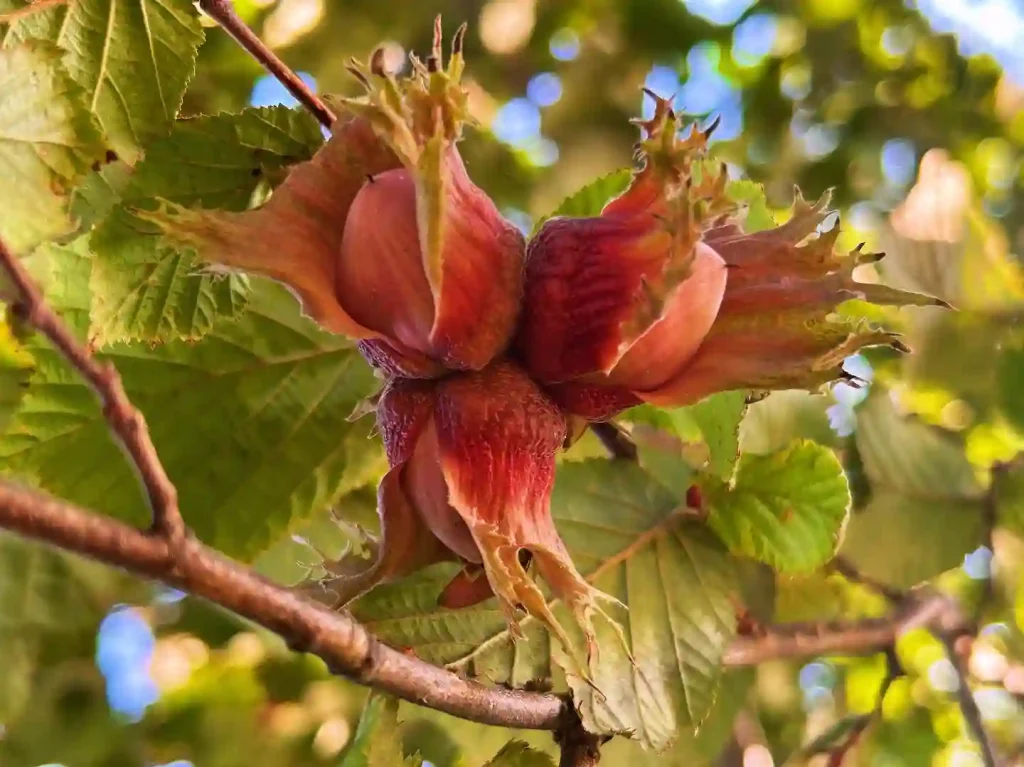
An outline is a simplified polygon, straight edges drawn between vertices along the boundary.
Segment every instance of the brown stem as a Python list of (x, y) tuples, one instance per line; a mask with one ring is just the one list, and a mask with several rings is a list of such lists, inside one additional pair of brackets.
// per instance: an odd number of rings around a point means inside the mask
[(942, 595), (934, 595), (919, 601), (914, 601), (902, 610), (895, 610), (888, 617), (826, 623), (795, 624), (767, 626), (764, 634), (752, 637), (737, 637), (725, 652), (724, 664), (731, 667), (753, 666), (768, 660), (798, 658), (832, 654), (847, 654), (862, 655), (881, 651), (890, 646), (901, 633), (913, 627), (925, 627), (945, 631), (961, 630), (968, 623), (956, 603)]
[(568, 706), (563, 713), (562, 721), (555, 733), (555, 738), (559, 745), (561, 753), (559, 767), (593, 767), (599, 764), (601, 759), (600, 747), (607, 739), (587, 732), (578, 714), (572, 706)]
[(831, 563), (831, 568), (848, 580), (860, 584), (882, 596), (887, 600), (894, 603), (900, 603), (909, 596), (908, 592), (890, 586), (861, 572), (850, 561), (838, 555)]
[(18, 260), (4, 244), (0, 241), (0, 267), (6, 274), (16, 292), (10, 299), (12, 312), (45, 335), (49, 340), (91, 385), (102, 405), (106, 420), (138, 471), (152, 510), (152, 532), (164, 537), (174, 545), (180, 545), (186, 535), (186, 527), (179, 510), (176, 489), (164, 470), (150, 436), (143, 416), (130, 402), (117, 371), (111, 364), (96, 361), (90, 350), (78, 342), (64, 324), (46, 304), (41, 293)]
[(560, 696), (487, 687), (383, 645), (347, 613), (333, 612), (268, 581), (189, 537), (175, 551), (166, 540), (144, 533), (110, 518), (9, 482), (0, 482), (0, 527), (112, 564), (144, 577), (156, 579), (224, 607), (277, 633), (296, 651), (313, 653), (323, 659), (332, 671), (405, 700), (477, 722), (504, 727), (557, 730), (571, 706)]
[(299, 77), (278, 57), (260, 39), (237, 14), (231, 0), (199, 0), (199, 5), (202, 10), (239, 43), (241, 47), (245, 50), (272, 75), (280, 81), (287, 89), (305, 108), (311, 112), (324, 127), (330, 129), (336, 120), (336, 116), (317, 95), (313, 93)]
[(860, 716), (854, 726), (840, 745), (832, 749), (829, 755), (828, 767), (841, 767), (846, 758), (857, 745), (870, 725), (881, 717), (884, 700), (887, 693), (893, 682), (904, 673), (896, 654), (895, 646), (886, 647), (887, 671), (878, 691), (874, 708), (871, 713)]

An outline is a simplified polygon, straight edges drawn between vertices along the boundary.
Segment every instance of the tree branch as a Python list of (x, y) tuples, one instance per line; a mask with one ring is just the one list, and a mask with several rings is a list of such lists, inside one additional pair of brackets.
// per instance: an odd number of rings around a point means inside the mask
[(259, 38), (238, 15), (231, 0), (199, 0), (199, 7), (235, 40), (247, 52), (273, 76), (279, 80), (286, 88), (307, 110), (311, 112), (324, 127), (331, 129), (337, 117), (316, 94), (312, 92), (300, 78), (278, 57)]
[(153, 578), (224, 607), (280, 635), (293, 650), (313, 653), (323, 659), (332, 671), (405, 700), (480, 723), (513, 728), (557, 730), (569, 705), (559, 696), (486, 687), (383, 645), (349, 615), (328, 610), (264, 579), (189, 537), (174, 551), (167, 541), (71, 504), (7, 482), (0, 482), (0, 527), (112, 564), (146, 577)]
[(824, 623), (799, 623), (768, 626), (761, 636), (736, 638), (725, 652), (724, 663), (731, 667), (753, 666), (768, 660), (800, 658), (832, 654), (862, 655), (883, 651), (892, 644), (900, 634), (913, 627), (926, 627), (942, 631), (954, 631), (962, 629), (967, 622), (958, 604), (940, 593), (917, 601), (911, 601), (905, 608), (894, 610), (888, 617)]
[(186, 537), (186, 528), (178, 507), (177, 492), (162, 466), (142, 415), (129, 401), (118, 373), (111, 364), (95, 361), (90, 350), (78, 342), (56, 314), (46, 305), (41, 292), (31, 279), (23, 266), (4, 244), (0, 241), (0, 268), (7, 274), (16, 294), (7, 298), (15, 315), (44, 334), (47, 338), (80, 373), (91, 386), (102, 404), (104, 415), (113, 433), (119, 440), (139, 474), (150, 504), (152, 513), (152, 532), (164, 537), (176, 547)]
[(840, 767), (852, 750), (856, 747), (871, 724), (881, 718), (885, 696), (894, 681), (905, 673), (896, 655), (895, 645), (891, 645), (886, 650), (886, 657), (887, 669), (876, 696), (875, 706), (870, 713), (861, 715), (856, 719), (856, 723), (848, 733), (841, 744), (828, 751), (829, 758), (828, 767)]

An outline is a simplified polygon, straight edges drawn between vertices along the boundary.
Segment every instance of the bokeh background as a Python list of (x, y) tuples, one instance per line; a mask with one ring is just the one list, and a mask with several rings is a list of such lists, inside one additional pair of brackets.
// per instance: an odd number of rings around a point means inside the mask
[[(317, 91), (355, 94), (345, 63), (383, 44), (390, 67), (400, 68), (410, 50), (428, 49), (434, 14), (443, 13), (447, 29), (467, 21), (471, 108), (480, 125), (463, 143), (470, 174), (523, 230), (592, 178), (629, 165), (637, 132), (628, 120), (653, 108), (640, 87), (674, 98), (678, 109), (702, 124), (719, 116), (713, 149), (735, 175), (763, 182), (770, 205), (783, 213), (798, 185), (809, 198), (833, 188), (850, 247), (861, 240), (890, 254), (883, 276), (895, 284), (943, 296), (963, 311), (879, 315), (902, 329), (917, 352), (913, 357), (858, 356), (848, 366), (872, 384), (861, 390), (840, 386), (827, 396), (782, 393), (754, 406), (743, 428), (745, 448), (766, 450), (802, 435), (833, 445), (845, 459), (863, 516), (895, 508), (911, 516), (901, 526), (852, 527), (849, 555), (866, 571), (902, 585), (947, 568), (939, 583), (970, 602), (984, 598), (981, 636), (967, 652), (975, 698), (1007, 764), (1024, 764), (1024, 593), (1024, 483), (1017, 456), (1024, 448), (1024, 289), (1019, 258), (1024, 252), (1024, 2), (1017, 0), (386, 0), (236, 0), (239, 12)], [(277, 640), (201, 603), (5, 537), (0, 539), (1, 585), (32, 575), (40, 602), (29, 706), (0, 721), (0, 765), (35, 766), (299, 767), (340, 764), (355, 727), (365, 691), (329, 676), (317, 660), (289, 654)], [(703, 732), (671, 755), (654, 758), (623, 749), (608, 754), (608, 763), (755, 766), (802, 764), (791, 755), (837, 720), (871, 710), (886, 665), (880, 657), (775, 663), (728, 678), (721, 706)], [(981, 764), (955, 702), (957, 678), (937, 641), (916, 632), (900, 640), (900, 659), (908, 673), (887, 694), (882, 719), (847, 764), (969, 767)], [(879, 478), (862, 475), (861, 411), (868, 406), (873, 420), (925, 429), (975, 475), (984, 503), (956, 518), (939, 476), (934, 497), (909, 491), (878, 511)], [(188, 114), (292, 101), (222, 33), (211, 27), (184, 107)], [(438, 767), (482, 765), (509, 736), (402, 705), (404, 744)], [(771, 598), (777, 621), (877, 614), (884, 606), (868, 592), (836, 575), (777, 581)], [(892, 442), (898, 454), (912, 454), (918, 443), (894, 427)], [(304, 538), (271, 553), (301, 561)], [(334, 534), (327, 522), (307, 533), (321, 545)], [(993, 536), (981, 529), (985, 514), (999, 516)], [(530, 742), (550, 748), (550, 735), (539, 734)]]

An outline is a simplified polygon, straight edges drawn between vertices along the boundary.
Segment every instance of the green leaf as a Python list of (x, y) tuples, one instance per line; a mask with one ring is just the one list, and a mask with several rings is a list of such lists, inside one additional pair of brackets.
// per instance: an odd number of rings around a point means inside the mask
[(494, 758), (486, 763), (485, 767), (554, 767), (554, 763), (548, 755), (533, 749), (523, 742), (514, 740), (507, 743)]
[(340, 763), (340, 767), (398, 767), (402, 766), (415, 767), (423, 762), (417, 757), (405, 757), (402, 752), (397, 700), (377, 693), (371, 693), (364, 708), (353, 742), (346, 750), (343, 758)]
[[(73, 0), (46, 12), (34, 14), (12, 25), (3, 39), (5, 45), (24, 39), (41, 39), (54, 43), (65, 52), (64, 61), (67, 70), (86, 92), (86, 105), (97, 117), (111, 148), (132, 164), (150, 141), (167, 133), (180, 108), (186, 86), (194, 71), (196, 55), (204, 36), (193, 3), (187, 0)], [(26, 6), (28, 0), (0, 0), (0, 9), (8, 10)]]
[(748, 180), (735, 180), (728, 183), (726, 189), (727, 196), (734, 201), (745, 204), (747, 211), (743, 227), (746, 232), (751, 233), (773, 228), (777, 225), (768, 208), (763, 187), (758, 183)]
[(105, 165), (97, 171), (91, 172), (74, 191), (71, 200), (71, 213), (78, 221), (81, 229), (85, 230), (92, 227), (106, 217), (120, 201), (131, 180), (133, 167), (122, 161), (116, 161)]
[[(739, 436), (740, 426), (747, 408), (745, 391), (731, 391), (712, 395), (691, 406), (666, 409), (643, 405), (632, 408), (624, 414), (623, 418), (634, 423), (650, 425), (675, 435), (685, 446), (688, 458), (695, 467), (706, 464), (707, 470), (724, 479), (731, 478), (739, 452)], [(657, 439), (637, 441), (642, 453), (645, 447), (658, 443)], [(679, 477), (679, 482), (666, 482), (667, 486), (678, 487), (689, 480), (688, 475)], [(656, 456), (657, 451), (646, 450), (647, 456), (641, 455), (641, 463)]]
[(335, 562), (343, 556), (359, 556), (368, 568), (372, 563), (371, 554), (375, 553), (367, 547), (364, 531), (378, 532), (379, 528), (376, 494), (367, 489), (345, 495), (334, 504), (334, 508), (320, 513), (260, 554), (253, 564), (257, 572), (281, 584), (292, 586), (311, 578), (318, 580), (328, 575), (322, 565), (324, 559)]
[(540, 219), (535, 226), (534, 232), (538, 231), (545, 221), (554, 217), (591, 217), (598, 216), (609, 201), (624, 192), (632, 179), (632, 170), (622, 169), (599, 177), (562, 201), (550, 215)]
[(961, 448), (939, 430), (897, 414), (887, 393), (876, 386), (866, 401), (857, 410), (856, 445), (872, 492), (867, 507), (853, 514), (841, 552), (865, 574), (899, 586), (911, 586), (961, 564), (964, 556), (982, 543), (981, 502), (983, 492)]
[(110, 603), (114, 590), (110, 587), (117, 577), (112, 571), (90, 561), (2, 532), (0, 536), (0, 695), (0, 720), (9, 725), (29, 702), (33, 689), (33, 680), (43, 647), (58, 638), (97, 624)]
[(208, 332), (218, 318), (234, 317), (245, 304), (248, 280), (240, 275), (223, 276), (200, 272), (192, 251), (179, 251), (164, 242), (158, 228), (135, 213), (139, 209), (156, 209), (159, 198), (184, 205), (244, 211), (272, 179), (280, 178), (290, 164), (310, 158), (323, 139), (315, 120), (305, 113), (276, 106), (177, 122), (172, 134), (148, 147), (145, 159), (137, 166), (122, 195), (122, 202), (92, 235), (91, 246), (96, 255), (91, 276), (93, 335), (99, 345), (131, 340), (167, 341), (176, 338), (197, 338)]
[[(254, 286), (250, 309), (233, 322), (222, 322), (199, 343), (173, 342), (159, 347), (120, 345), (105, 349), (102, 357), (115, 363), (135, 404), (142, 410), (165, 467), (176, 484), (184, 517), (200, 538), (236, 558), (249, 559), (349, 491), (376, 478), (384, 460), (377, 443), (368, 441), (369, 422), (348, 423), (347, 416), (375, 387), (372, 372), (346, 340), (323, 332), (299, 316), (295, 298), (276, 285), (260, 281)], [(109, 435), (93, 394), (53, 350), (40, 344), (33, 348), (38, 364), (22, 407), (0, 440), (0, 469), (27, 477), (54, 494), (132, 522), (144, 523), (147, 513), (135, 474)], [(74, 273), (89, 262), (64, 249), (53, 249), (47, 261), (76, 291), (62, 290), (62, 282), (51, 282), (49, 296), (69, 316), (89, 301)]]
[(20, 44), (0, 51), (0, 201), (0, 236), (15, 253), (24, 253), (45, 240), (68, 233), (74, 228), (67, 211), (68, 194), (74, 184), (103, 153), (102, 142), (81, 90), (61, 68), (59, 51), (46, 44)]
[(732, 476), (739, 453), (739, 435), (740, 425), (746, 411), (746, 391), (732, 391), (712, 395), (691, 406), (670, 411), (674, 420), (687, 417), (695, 423), (710, 451), (709, 470), (726, 480)]
[[(718, 687), (721, 655), (736, 630), (731, 596), (736, 588), (733, 560), (708, 530), (685, 519), (674, 496), (634, 464), (594, 460), (560, 466), (552, 500), (552, 510), (558, 529), (582, 575), (593, 585), (627, 605), (623, 627), (637, 665), (630, 663), (608, 622), (598, 621), (599, 661), (591, 672), (599, 694), (580, 680), (569, 679), (586, 725), (600, 732), (632, 731), (638, 740), (656, 749), (665, 747), (680, 733), (694, 730), (708, 715)], [(530, 619), (522, 621), (526, 638), (513, 644), (494, 600), (461, 611), (438, 611), (437, 595), (454, 571), (449, 566), (432, 567), (406, 582), (380, 586), (353, 606), (353, 613), (387, 643), (413, 649), (425, 659), (473, 676), (515, 686), (551, 677), (562, 659), (541, 625)]]
[(744, 454), (740, 459), (732, 485), (721, 483), (708, 483), (705, 488), (706, 502), (711, 510), (709, 524), (735, 553), (747, 555), (785, 572), (796, 572), (810, 570), (830, 560), (838, 547), (850, 507), (850, 495), (839, 461), (831, 450), (807, 441), (799, 441), (782, 451), (768, 455)]

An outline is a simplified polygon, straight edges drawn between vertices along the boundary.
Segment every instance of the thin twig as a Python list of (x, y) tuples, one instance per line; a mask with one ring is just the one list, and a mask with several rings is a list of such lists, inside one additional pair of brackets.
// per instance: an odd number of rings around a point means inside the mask
[(1003, 477), (1009, 469), (1009, 464), (996, 463), (990, 470), (990, 484), (982, 499), (981, 510), (982, 534), (982, 543), (989, 551), (988, 569), (981, 585), (981, 591), (977, 598), (972, 615), (975, 633), (980, 627), (984, 614), (995, 597), (995, 555), (994, 532), (998, 522), (998, 494)]
[(0, 24), (4, 24), (13, 23), (36, 14), (57, 6), (65, 4), (68, 0), (34, 0), (21, 7), (0, 14)]
[(875, 705), (873, 711), (858, 718), (856, 723), (846, 736), (843, 742), (829, 752), (829, 758), (828, 767), (841, 767), (846, 757), (860, 741), (870, 725), (881, 717), (884, 699), (893, 682), (905, 673), (896, 655), (895, 646), (891, 646), (885, 649), (887, 669), (876, 697)]
[(862, 585), (878, 594), (893, 603), (900, 603), (908, 598), (909, 593), (886, 584), (863, 573), (851, 562), (844, 557), (838, 556), (831, 562), (831, 569), (853, 582)]
[(611, 422), (595, 422), (590, 425), (593, 432), (613, 457), (631, 461), (636, 461), (638, 457), (637, 448), (630, 439), (618, 426)]
[(130, 402), (116, 369), (110, 364), (96, 361), (89, 349), (78, 342), (64, 324), (46, 304), (40, 290), (31, 279), (22, 265), (4, 243), (0, 241), (0, 268), (5, 272), (14, 288), (15, 294), (8, 297), (13, 312), (21, 319), (37, 329), (50, 341), (90, 384), (102, 404), (104, 416), (138, 471), (151, 507), (153, 533), (164, 537), (176, 547), (186, 538), (186, 528), (178, 507), (177, 491), (162, 466), (142, 415)]
[(165, 539), (149, 536), (114, 519), (8, 482), (0, 482), (0, 527), (121, 567), (140, 576), (156, 579), (221, 606), (280, 635), (294, 651), (313, 653), (323, 659), (332, 671), (405, 700), (477, 722), (504, 727), (555, 730), (563, 723), (568, 701), (555, 695), (486, 687), (382, 644), (348, 614), (329, 610), (268, 581), (189, 537), (174, 551)]
[(336, 116), (317, 95), (312, 92), (307, 86), (245, 23), (237, 14), (231, 0), (199, 0), (199, 7), (235, 40), (247, 52), (272, 75), (280, 81), (286, 88), (305, 108), (311, 112), (324, 127), (330, 129), (336, 120)]
[(967, 675), (955, 647), (955, 640), (956, 632), (947, 631), (936, 634), (945, 647), (948, 657), (956, 673), (957, 679), (957, 700), (969, 732), (981, 751), (982, 761), (985, 767), (996, 767), (997, 764), (992, 746), (985, 729), (980, 712), (967, 679)]

